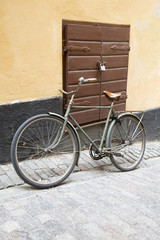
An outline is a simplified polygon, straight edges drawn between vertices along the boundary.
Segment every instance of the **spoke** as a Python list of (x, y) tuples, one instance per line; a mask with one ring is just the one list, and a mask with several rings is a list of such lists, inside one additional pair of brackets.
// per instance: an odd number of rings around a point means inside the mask
[[(26, 142), (27, 144), (30, 143), (33, 145), (35, 144), (35, 140), (33, 139), (31, 139), (31, 137), (26, 131), (25, 134), (26, 135), (30, 138), (27, 138), (26, 136), (22, 136), (21, 139), (22, 140), (18, 143), (20, 144)], [(23, 141), (23, 139), (24, 139), (24, 140)], [(25, 142), (25, 140), (26, 140), (26, 141)]]
[(135, 130), (132, 136), (132, 138), (133, 138), (136, 132), (139, 127), (140, 123), (140, 121), (139, 121)]
[(130, 140), (134, 141), (137, 136), (139, 136), (139, 135), (143, 130), (143, 129), (139, 132), (138, 132), (136, 136), (133, 136), (135, 137)]
[[(27, 146), (29, 147), (25, 146), (19, 146), (16, 148), (27, 149), (32, 149), (37, 150), (37, 149), (36, 145), (35, 147), (33, 146), (34, 147)], [(43, 149), (43, 148), (39, 147), (38, 149), (44, 150)]]
[(130, 121), (129, 121), (126, 133), (125, 140), (128, 133), (130, 126), (131, 122), (131, 118)]
[[(28, 155), (28, 159), (27, 157), (23, 160), (26, 161), (35, 159), (34, 157), (37, 156), (37, 153), (31, 155)], [(24, 152), (18, 152), (17, 155), (20, 155), (20, 160), (22, 158), (22, 160), (25, 156)], [(38, 160), (43, 157), (41, 156), (44, 156), (44, 153), (42, 152), (41, 151), (42, 155), (39, 153), (40, 156), (37, 158), (36, 158)], [(22, 157), (21, 156), (22, 153)]]
[[(44, 136), (43, 131), (43, 127), (40, 126), (38, 121), (37, 123), (36, 121), (37, 128), (38, 126), (37, 132), (38, 136), (37, 134), (38, 137), (41, 141), (43, 144), (44, 146), (45, 144), (45, 142), (43, 136)], [(39, 130), (39, 134), (38, 134), (38, 130)], [(42, 121), (43, 123), (43, 120)], [(35, 129), (36, 129), (36, 128), (35, 127)]]
[(42, 142), (45, 146), (45, 141), (44, 143), (43, 139), (39, 138), (41, 137), (39, 136), (32, 130), (31, 129), (30, 127), (29, 130)]
[(57, 139), (57, 132), (60, 130), (58, 129), (62, 127), (57, 123), (58, 124), (55, 123), (53, 127), (52, 132), (50, 134), (50, 139), (48, 147), (53, 144), (53, 143), (55, 140), (56, 137)]
[[(55, 154), (53, 153), (59, 153), (56, 155), (61, 154), (68, 154), (73, 152), (72, 148), (70, 151), (56, 151), (58, 152), (54, 151), (52, 152), (51, 150), (51, 153)], [(76, 154), (76, 151), (75, 152)], [(77, 150), (77, 152), (78, 152), (78, 151)]]
[(115, 150), (114, 151), (116, 150), (117, 151), (122, 149), (128, 145), (126, 144), (120, 144), (122, 145), (118, 145), (114, 147), (111, 147), (111, 151)]

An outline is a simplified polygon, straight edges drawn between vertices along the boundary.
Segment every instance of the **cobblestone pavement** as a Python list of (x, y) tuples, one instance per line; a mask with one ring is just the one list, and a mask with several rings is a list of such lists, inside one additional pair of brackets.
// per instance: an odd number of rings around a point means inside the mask
[[(11, 163), (10, 164), (4, 165), (0, 165), (0, 190), (6, 188), (24, 184), (24, 182), (19, 178), (15, 172)], [(111, 164), (110, 160), (106, 158), (101, 160), (96, 161), (92, 160), (89, 156), (88, 150), (85, 151), (82, 151), (81, 154), (79, 162), (79, 166), (74, 169), (75, 172), (80, 171), (84, 171), (89, 170), (95, 168), (100, 168), (103, 166), (107, 166), (107, 170), (114, 169), (112, 165)], [(145, 165), (146, 161), (147, 160), (151, 158), (160, 156), (160, 142), (148, 142), (147, 144), (143, 162), (139, 165), (141, 166)]]
[(160, 157), (148, 159), (146, 164), (134, 171), (128, 172), (110, 171), (107, 166), (97, 168), (93, 168), (87, 171), (80, 171), (70, 175), (66, 182), (60, 186), (46, 190), (36, 190), (30, 187), (26, 184), (5, 189), (0, 191), (0, 240), (93, 240), (160, 240), (160, 206), (159, 202), (160, 190), (160, 180), (159, 176), (160, 170)]

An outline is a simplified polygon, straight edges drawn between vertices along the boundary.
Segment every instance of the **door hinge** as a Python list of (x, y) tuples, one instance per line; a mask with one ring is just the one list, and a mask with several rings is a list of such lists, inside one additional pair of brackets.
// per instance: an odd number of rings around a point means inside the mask
[(130, 47), (128, 46), (120, 46), (115, 45), (111, 46), (111, 49), (114, 50), (119, 50), (126, 51), (130, 51)]
[(71, 46), (64, 46), (63, 50), (66, 52), (67, 51), (82, 51), (87, 52), (91, 50), (89, 47), (85, 46), (84, 47), (69, 45)]

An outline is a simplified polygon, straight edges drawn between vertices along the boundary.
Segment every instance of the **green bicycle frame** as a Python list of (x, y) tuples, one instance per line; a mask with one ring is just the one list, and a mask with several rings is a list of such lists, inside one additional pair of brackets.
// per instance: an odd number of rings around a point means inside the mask
[[(102, 148), (105, 138), (108, 128), (109, 124), (109, 120), (111, 116), (112, 113), (115, 114), (115, 112), (113, 108), (113, 101), (111, 105), (112, 106), (72, 106), (74, 97), (74, 94), (73, 94), (67, 108), (64, 119), (65, 117), (64, 129), (67, 123), (69, 117), (69, 119), (73, 122), (82, 133), (89, 141), (89, 142), (93, 144), (96, 149), (100, 152), (101, 152)], [(99, 147), (94, 143), (94, 142), (83, 129), (77, 122), (70, 114), (70, 112), (71, 108), (82, 109), (109, 109), (109, 112), (106, 121), (102, 136)], [(62, 133), (63, 135), (63, 130)]]
[[(105, 140), (105, 136), (106, 138), (107, 144), (108, 146), (109, 137), (110, 133), (109, 122), (111, 115), (112, 114), (114, 118), (110, 126), (112, 127), (118, 119), (124, 115), (118, 115), (118, 118), (114, 109), (113, 108), (113, 100), (110, 106), (80, 106), (82, 105), (76, 106), (72, 106), (73, 104), (73, 100), (76, 92), (77, 93), (79, 91), (80, 87), (83, 83), (94, 82), (98, 80), (95, 78), (84, 79), (82, 76), (79, 80), (79, 83), (76, 89), (69, 92), (64, 92), (66, 91), (62, 90), (59, 91), (66, 95), (72, 94), (72, 95), (67, 108), (66, 111), (64, 118), (64, 123), (62, 129), (60, 129), (60, 133), (58, 137), (59, 139), (56, 145), (54, 144), (51, 145), (51, 148), (55, 146), (59, 143), (62, 137), (69, 118), (74, 124), (82, 133), (95, 148), (101, 153), (102, 151), (103, 144)], [(83, 129), (71, 115), (70, 112), (71, 108), (78, 109), (108, 109), (109, 111), (106, 120), (103, 132), (102, 137), (100, 141), (100, 145), (97, 146), (96, 144), (88, 135)], [(142, 111), (142, 115), (140, 119), (137, 118), (137, 116), (132, 114), (133, 111), (130, 112), (132, 113), (124, 113), (127, 114), (131, 114), (136, 118), (139, 120), (138, 126), (137, 127), (134, 132), (134, 136), (135, 134), (137, 129), (139, 125), (140, 124), (141, 124), (144, 113)], [(130, 140), (122, 125), (122, 129), (126, 135), (126, 136), (129, 142)], [(118, 126), (117, 127), (117, 128), (121, 136), (121, 132)], [(111, 148), (108, 149), (112, 154), (111, 149)]]

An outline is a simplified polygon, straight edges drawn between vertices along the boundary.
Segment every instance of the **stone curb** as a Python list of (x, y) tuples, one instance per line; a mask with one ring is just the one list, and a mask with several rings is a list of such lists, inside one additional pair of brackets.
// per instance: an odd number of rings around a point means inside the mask
[[(16, 186), (24, 184), (24, 182), (19, 178), (14, 169), (11, 163), (3, 165), (0, 165), (0, 190), (7, 188)], [(96, 161), (95, 161), (90, 158), (88, 150), (84, 150), (86, 151), (82, 151), (80, 156), (78, 168), (77, 166), (75, 167), (73, 172), (83, 171), (87, 171), (94, 168), (100, 168), (106, 166), (107, 166), (108, 171), (112, 164), (110, 160), (107, 158)], [(160, 155), (160, 142), (150, 142), (148, 143), (147, 143), (143, 162), (145, 163), (145, 161), (155, 157), (159, 157)]]

